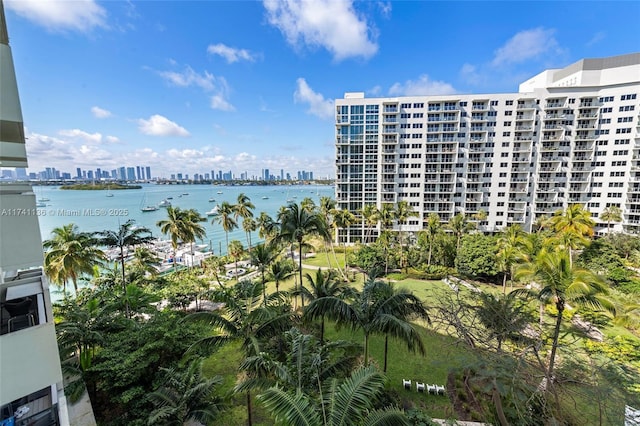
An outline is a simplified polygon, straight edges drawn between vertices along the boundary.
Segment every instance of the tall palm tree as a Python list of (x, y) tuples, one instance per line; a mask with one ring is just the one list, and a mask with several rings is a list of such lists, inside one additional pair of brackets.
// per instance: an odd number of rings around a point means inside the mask
[(592, 219), (591, 214), (582, 204), (571, 204), (564, 210), (557, 210), (549, 220), (549, 226), (555, 231), (557, 240), (567, 248), (569, 255), (569, 260), (572, 264), (572, 250), (588, 245), (589, 238), (593, 236), (594, 232), (595, 221)]
[(268, 411), (277, 419), (288, 425), (325, 426), (352, 425), (394, 425), (403, 426), (409, 424), (403, 412), (394, 408), (375, 409), (376, 403), (384, 388), (384, 376), (373, 367), (366, 366), (353, 372), (351, 376), (340, 383), (340, 379), (333, 379), (326, 387), (319, 384), (318, 391), (311, 395), (298, 391), (286, 391), (278, 387), (271, 387), (258, 397)]
[(613, 205), (605, 207), (599, 218), (607, 223), (607, 233), (610, 234), (610, 226), (612, 222), (616, 223), (622, 221), (622, 211), (618, 206)]
[(270, 216), (265, 212), (261, 212), (256, 222), (257, 222), (258, 233), (259, 237), (265, 240), (269, 239), (278, 232), (278, 225), (276, 221)]
[[(302, 259), (304, 238), (310, 235), (317, 235), (326, 238), (328, 233), (325, 222), (318, 213), (311, 212), (294, 203), (290, 203), (286, 208), (281, 218), (280, 231), (277, 237), (279, 240), (297, 244), (298, 248), (298, 266), (299, 270), (300, 286), (303, 286), (302, 277)], [(297, 308), (297, 298), (294, 301), (294, 307)], [(304, 299), (302, 299), (302, 306), (304, 309)]]
[(238, 261), (244, 253), (244, 248), (242, 244), (239, 240), (232, 240), (229, 245), (229, 250), (228, 254), (234, 259), (235, 267), (235, 276), (239, 281), (238, 272)]
[(463, 235), (470, 231), (475, 226), (469, 222), (467, 217), (464, 213), (460, 213), (450, 218), (448, 225), (449, 230), (453, 233), (456, 238), (456, 249), (459, 250), (461, 241)]
[(206, 237), (206, 229), (201, 223), (207, 221), (206, 217), (201, 216), (199, 212), (195, 209), (188, 209), (184, 211), (183, 228), (183, 232), (182, 239), (184, 243), (190, 243), (190, 251), (193, 255), (193, 244), (197, 239), (201, 240)]
[(429, 214), (426, 222), (426, 226), (424, 228), (421, 232), (424, 236), (428, 249), (427, 264), (431, 266), (431, 261), (435, 240), (441, 230), (440, 216), (437, 213), (433, 212)]
[[(235, 205), (233, 205), (234, 216), (237, 222), (239, 218), (242, 218), (242, 223), (247, 239), (247, 243), (250, 250), (251, 248), (249, 237), (249, 233), (244, 226), (244, 222), (254, 217), (253, 211), (255, 208), (255, 206), (247, 195), (241, 192), (237, 197), (237, 201)], [(250, 223), (247, 223), (247, 227), (251, 228), (249, 227)]]
[(249, 252), (250, 251), (252, 250), (252, 242), (251, 233), (257, 231), (258, 227), (256, 220), (251, 217), (247, 218), (244, 218), (242, 222), (242, 227), (245, 232), (247, 240)]
[(173, 250), (173, 265), (175, 269), (177, 266), (177, 249), (181, 241), (183, 241), (184, 227), (185, 227), (184, 222), (185, 216), (184, 211), (177, 207), (170, 206), (166, 208), (167, 218), (159, 221), (155, 224), (160, 228), (161, 233), (170, 237)]
[[(261, 288), (259, 284), (248, 282), (240, 282), (231, 288), (220, 289), (212, 293), (213, 302), (219, 302), (224, 306), (218, 311), (206, 311), (193, 313), (185, 317), (185, 321), (197, 321), (206, 322), (215, 328), (215, 333), (196, 342), (188, 352), (192, 352), (198, 349), (211, 350), (216, 349), (232, 341), (240, 341), (245, 357), (256, 356), (260, 350), (260, 342), (278, 335), (287, 330), (291, 327), (293, 314), (262, 305)], [(251, 395), (247, 390), (247, 407), (249, 419), (251, 419)]]
[(519, 224), (513, 224), (503, 230), (497, 240), (497, 246), (498, 250), (497, 255), (498, 263), (503, 274), (503, 293), (506, 294), (506, 289), (507, 275), (513, 276), (513, 265), (522, 257), (521, 250), (525, 243), (524, 238), (525, 233)]
[[(135, 220), (129, 220), (119, 226), (118, 231), (107, 230), (98, 232), (100, 244), (109, 247), (117, 247), (120, 253), (119, 260), (121, 264), (123, 297), (125, 295), (127, 284), (125, 268), (125, 248), (134, 247), (151, 242), (153, 238), (149, 229), (145, 227), (134, 228)], [(127, 318), (130, 318), (129, 304), (125, 303), (125, 311)]]
[(360, 209), (360, 214), (367, 229), (363, 243), (367, 244), (369, 242), (372, 230), (376, 226), (379, 221), (380, 212), (378, 210), (375, 204), (365, 204), (361, 210)]
[[(309, 301), (308, 310), (314, 304), (316, 300), (326, 297), (335, 297), (343, 300), (354, 295), (353, 289), (343, 281), (339, 280), (335, 270), (328, 270), (324, 272), (320, 268), (315, 272), (315, 277), (308, 273), (304, 274), (310, 288), (302, 288), (301, 295)], [(321, 343), (324, 342), (325, 320), (324, 315), (320, 316), (320, 334), (319, 339)]]
[(598, 276), (587, 270), (572, 266), (567, 251), (553, 250), (542, 249), (532, 262), (522, 265), (516, 272), (516, 276), (528, 279), (537, 282), (541, 286), (539, 290), (533, 291), (526, 289), (515, 290), (515, 294), (533, 295), (542, 302), (553, 304), (558, 312), (552, 338), (552, 344), (547, 371), (547, 379), (552, 381), (563, 315), (567, 303), (599, 309), (612, 309), (613, 305), (605, 296), (608, 292), (606, 286)]
[[(340, 242), (339, 234), (339, 230), (342, 229), (346, 231), (350, 226), (356, 222), (356, 218), (354, 214), (348, 210), (344, 209), (335, 209), (331, 212), (334, 219), (333, 225), (338, 231), (338, 241)], [(345, 275), (348, 267), (347, 261), (346, 235), (343, 242), (344, 264)]]
[(403, 238), (402, 227), (410, 217), (417, 217), (418, 213), (414, 211), (411, 205), (406, 201), (402, 200), (397, 203), (395, 209), (394, 216), (398, 226), (398, 231), (400, 247), (401, 268), (404, 263), (405, 269), (405, 273), (407, 269), (407, 265), (404, 258), (404, 247)]
[(265, 272), (275, 260), (278, 256), (278, 252), (273, 244), (269, 243), (263, 243), (254, 247), (254, 249), (250, 253), (252, 264), (257, 266), (261, 274), (261, 281), (265, 307), (267, 303)]
[(75, 224), (68, 224), (61, 227), (57, 227), (52, 230), (53, 238), (43, 241), (43, 245), (46, 250), (44, 260), (45, 272), (51, 281), (63, 286), (63, 291), (66, 296), (66, 285), (69, 280), (73, 283), (75, 294), (78, 290), (77, 281), (84, 274), (93, 274), (95, 266), (100, 265), (106, 258), (103, 251), (96, 247), (96, 240), (91, 234), (80, 232)]
[(226, 236), (226, 253), (229, 254), (229, 239), (228, 234), (234, 229), (238, 227), (237, 221), (233, 217), (235, 214), (233, 206), (229, 202), (223, 201), (220, 205), (217, 212), (213, 217), (212, 222), (214, 224), (220, 224), (224, 231)]
[(222, 407), (221, 399), (213, 394), (217, 387), (223, 383), (222, 377), (218, 376), (207, 378), (202, 374), (202, 360), (195, 360), (188, 364), (184, 370), (173, 368), (169, 369), (163, 368), (165, 375), (164, 382), (153, 392), (149, 394), (149, 399), (156, 408), (149, 414), (148, 425), (183, 426), (190, 421), (202, 424), (207, 424), (215, 420)]
[(353, 329), (361, 329), (364, 334), (364, 363), (366, 367), (369, 363), (369, 339), (372, 334), (387, 334), (402, 340), (407, 344), (408, 349), (423, 354), (425, 350), (420, 336), (407, 318), (415, 316), (427, 318), (427, 313), (421, 300), (411, 293), (406, 291), (390, 291), (390, 285), (381, 281), (370, 279), (365, 285), (362, 291), (356, 295), (355, 299), (350, 303), (335, 296), (316, 299), (313, 304), (309, 306), (305, 312), (306, 317), (313, 320), (325, 317), (335, 320), (338, 324), (349, 326)]

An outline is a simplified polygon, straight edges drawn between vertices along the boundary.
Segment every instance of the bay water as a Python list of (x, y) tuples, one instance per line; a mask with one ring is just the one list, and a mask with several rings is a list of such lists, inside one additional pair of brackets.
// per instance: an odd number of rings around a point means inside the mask
[[(305, 198), (311, 198), (317, 205), (323, 196), (334, 198), (334, 187), (330, 185), (273, 185), (269, 186), (237, 185), (232, 186), (210, 185), (171, 185), (143, 184), (141, 189), (116, 190), (112, 191), (100, 190), (61, 190), (59, 186), (34, 186), (35, 198), (45, 205), (37, 208), (42, 239), (46, 240), (52, 237), (51, 231), (55, 228), (71, 223), (76, 224), (80, 232), (91, 232), (107, 230), (117, 231), (120, 224), (132, 219), (137, 226), (147, 227), (155, 237), (165, 239), (170, 237), (161, 234), (157, 222), (166, 218), (168, 212), (163, 208), (150, 212), (142, 212), (140, 208), (149, 205), (158, 206), (160, 202), (169, 198), (172, 206), (184, 209), (194, 209), (207, 218), (207, 222), (201, 222), (206, 231), (206, 237), (196, 243), (207, 244), (216, 256), (226, 252), (225, 234), (220, 224), (212, 224), (212, 217), (205, 214), (224, 201), (235, 204), (240, 193), (247, 195), (255, 206), (253, 217), (257, 218), (261, 212), (265, 212), (275, 219), (278, 210), (290, 201), (299, 203)], [(246, 237), (241, 225), (241, 218), (236, 229), (229, 233), (229, 240), (239, 240), (246, 247)], [(256, 243), (259, 239), (257, 231), (252, 235), (252, 243)]]

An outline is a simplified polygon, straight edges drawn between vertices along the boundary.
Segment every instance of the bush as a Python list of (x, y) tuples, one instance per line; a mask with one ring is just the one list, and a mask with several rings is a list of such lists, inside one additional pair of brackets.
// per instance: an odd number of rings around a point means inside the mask
[(416, 269), (410, 268), (408, 272), (409, 279), (410, 278), (421, 280), (440, 280), (447, 276), (452, 272), (450, 268), (440, 265), (422, 265), (421, 269)]

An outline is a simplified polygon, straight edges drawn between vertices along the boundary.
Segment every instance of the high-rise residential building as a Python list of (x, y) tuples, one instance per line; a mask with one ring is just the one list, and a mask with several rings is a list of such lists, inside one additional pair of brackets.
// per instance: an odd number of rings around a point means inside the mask
[[(363, 93), (346, 93), (343, 99), (336, 99), (336, 195), (338, 207), (355, 212), (368, 204), (377, 205), (406, 201), (418, 215), (402, 226), (405, 231), (419, 231), (430, 214), (436, 213), (444, 223), (459, 212), (477, 221), (480, 211), (487, 214), (479, 225), (484, 231), (495, 232), (515, 223), (529, 231), (537, 219), (576, 203), (584, 205), (597, 223), (597, 232), (606, 232), (607, 224), (598, 218), (608, 206), (618, 206), (623, 212), (623, 221), (612, 225), (614, 231), (640, 232), (640, 52), (626, 55), (595, 59), (584, 59), (564, 68), (546, 70), (521, 84), (515, 93), (366, 98)], [(340, 234), (341, 239), (350, 242), (361, 241), (367, 233), (366, 225), (361, 223)]]
[[(16, 212), (0, 216), (0, 424), (31, 424), (64, 425), (69, 424), (62, 384), (62, 377), (49, 290), (49, 283), (43, 271), (43, 252), (34, 191), (28, 182), (0, 182), (0, 204), (4, 210)], [(15, 73), (6, 25), (3, 4), (0, 0), (0, 107), (0, 163), (4, 167), (28, 168), (23, 122)], [(51, 175), (55, 176), (54, 170), (50, 170)]]
[(126, 170), (126, 180), (131, 181), (135, 181), (136, 179), (135, 168), (133, 167), (127, 167)]
[(145, 168), (146, 174), (146, 178), (147, 180), (151, 180), (151, 170), (150, 166), (146, 166)]

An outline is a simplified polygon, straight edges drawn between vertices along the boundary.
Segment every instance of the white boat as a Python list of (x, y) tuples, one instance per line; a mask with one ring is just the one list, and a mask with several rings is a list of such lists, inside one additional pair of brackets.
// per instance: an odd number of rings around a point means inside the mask
[(262, 199), (269, 199), (269, 197), (267, 196), (263, 196)]
[(167, 199), (163, 199), (159, 204), (159, 207), (169, 207), (171, 206), (171, 202)]
[(208, 202), (209, 201), (210, 202), (214, 202), (217, 200), (214, 198), (209, 198)]
[(36, 207), (46, 207), (46, 203), (42, 202), (37, 202), (36, 205)]
[(218, 206), (216, 205), (214, 208), (206, 212), (206, 215), (209, 216), (213, 216), (217, 214), (219, 210)]
[(144, 194), (141, 202), (140, 207), (141, 212), (152, 212), (158, 210), (158, 207), (154, 205), (150, 205), (146, 204), (146, 194)]
[(217, 194), (222, 194), (222, 191), (217, 191)]

